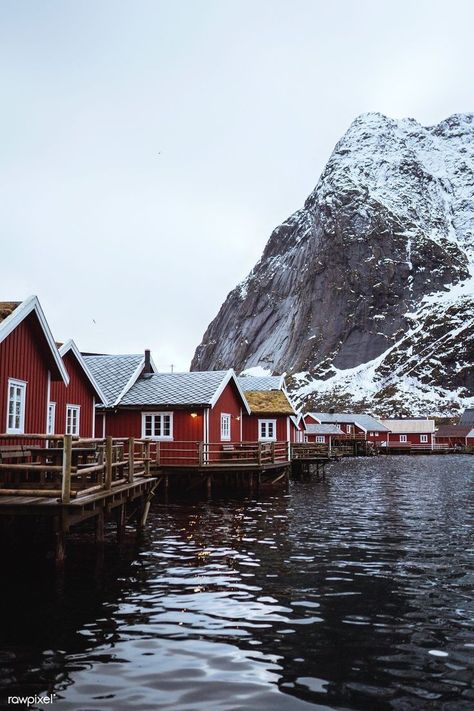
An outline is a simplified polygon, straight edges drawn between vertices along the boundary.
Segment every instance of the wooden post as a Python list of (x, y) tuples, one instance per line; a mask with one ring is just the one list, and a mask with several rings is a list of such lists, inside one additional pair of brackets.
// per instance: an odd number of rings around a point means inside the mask
[(204, 443), (199, 441), (198, 446), (199, 465), (201, 468), (204, 464)]
[(258, 444), (258, 465), (261, 466), (262, 462), (262, 444), (260, 441)]
[(106, 437), (105, 460), (105, 488), (109, 490), (112, 488), (112, 477), (113, 469), (112, 465), (113, 447), (113, 440), (111, 436)]
[(134, 448), (135, 444), (134, 442), (134, 438), (129, 438), (128, 441), (128, 482), (131, 483), (134, 481)]
[(125, 505), (123, 504), (118, 507), (117, 516), (117, 540), (120, 544), (124, 538), (126, 522), (126, 518)]
[(150, 476), (150, 443), (148, 440), (145, 442), (144, 449), (144, 462), (145, 476)]
[(275, 461), (275, 444), (273, 441), (271, 444), (271, 460), (273, 464)]
[(159, 467), (160, 465), (160, 443), (158, 440), (156, 443), (156, 466)]
[(105, 539), (105, 527), (104, 510), (100, 509), (97, 516), (96, 521), (96, 543), (102, 544)]
[(207, 496), (210, 497), (212, 493), (212, 481), (210, 473), (206, 478), (206, 484)]
[(72, 435), (64, 435), (63, 442), (62, 489), (61, 502), (66, 504), (70, 502), (71, 494), (71, 476), (72, 454)]

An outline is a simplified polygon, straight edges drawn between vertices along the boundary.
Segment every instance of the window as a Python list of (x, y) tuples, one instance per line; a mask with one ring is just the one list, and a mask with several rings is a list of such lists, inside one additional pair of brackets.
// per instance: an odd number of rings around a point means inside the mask
[(399, 439), (400, 442), (402, 443), (406, 443), (407, 441), (407, 435), (405, 434), (400, 434)]
[(229, 441), (231, 438), (231, 415), (229, 414), (221, 413), (221, 441)]
[(76, 405), (71, 405), (67, 404), (66, 407), (66, 429), (65, 434), (75, 436), (79, 436), (80, 414), (80, 406)]
[(142, 437), (160, 440), (173, 440), (173, 412), (158, 412), (156, 413), (142, 413)]
[(428, 443), (428, 435), (426, 434), (421, 434), (420, 437), (420, 443)]
[(52, 436), (55, 432), (55, 421), (56, 403), (50, 402), (48, 406), (47, 425), (46, 433)]
[(26, 400), (26, 382), (17, 380), (10, 379), (8, 382), (8, 396), (7, 419), (7, 427), (6, 432), (9, 434), (20, 434), (24, 433), (25, 408)]
[(267, 420), (259, 419), (259, 441), (276, 441), (276, 420)]
[(370, 432), (368, 433), (370, 437), (374, 437), (375, 436), (375, 432)]
[(325, 443), (325, 439), (324, 435), (317, 435), (315, 438), (315, 442), (319, 444), (323, 444)]
[(347, 424), (346, 427), (346, 432), (349, 434), (351, 434), (353, 430), (353, 426), (351, 424)]

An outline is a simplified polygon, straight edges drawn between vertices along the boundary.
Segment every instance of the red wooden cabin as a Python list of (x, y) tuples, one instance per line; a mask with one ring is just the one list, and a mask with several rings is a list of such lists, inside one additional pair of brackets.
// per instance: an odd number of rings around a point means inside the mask
[(245, 396), (250, 408), (250, 414), (245, 414), (243, 418), (243, 441), (274, 442), (290, 442), (292, 424), (290, 418), (295, 415), (295, 411), (285, 392), (281, 390), (270, 390), (268, 391), (246, 391)]
[(51, 384), (51, 393), (48, 414), (48, 434), (70, 434), (86, 438), (95, 437), (95, 407), (97, 403), (104, 403), (106, 399), (86, 364), (79, 350), (73, 340), (69, 341), (60, 347), (59, 351), (69, 376), (69, 383), (67, 387), (61, 382), (55, 382)]
[(386, 419), (382, 420), (382, 424), (386, 426), (390, 431), (388, 445), (394, 447), (405, 447), (432, 448), (434, 444), (435, 421), (431, 419)]
[(65, 388), (69, 381), (68, 373), (62, 360), (39, 302), (36, 296), (31, 296), (23, 302), (0, 302), (0, 432), (13, 435), (30, 434), (47, 434), (48, 411), (52, 384), (61, 383)]
[[(201, 443), (206, 446), (207, 456), (217, 458), (231, 446), (242, 441), (242, 413), (249, 413), (247, 401), (239, 385), (233, 370), (183, 373), (156, 373), (150, 366), (151, 361), (148, 355), (143, 363), (134, 363), (123, 356), (117, 356), (128, 369), (118, 385), (113, 385), (121, 365), (116, 363), (116, 369), (102, 367), (100, 362), (103, 357), (110, 367), (113, 356), (87, 356), (85, 360), (104, 391), (109, 393), (108, 406), (98, 406), (97, 410), (104, 419), (104, 435), (122, 438), (135, 437), (159, 442), (163, 461), (163, 453), (168, 453), (168, 464), (176, 464), (180, 460), (191, 465), (196, 463), (196, 447)], [(133, 367), (132, 383), (118, 393)]]
[(463, 425), (457, 424), (459, 425), (441, 425), (435, 433), (435, 442), (437, 446), (452, 447), (474, 447), (474, 426), (471, 424)]
[(340, 427), (347, 438), (354, 439), (361, 439), (380, 445), (387, 444), (388, 441), (389, 429), (378, 420), (370, 415), (364, 414), (354, 414), (330, 412), (329, 413), (319, 412), (310, 412), (305, 415), (305, 422), (308, 424), (334, 424)]
[(324, 424), (314, 424), (306, 421), (305, 428), (304, 441), (317, 444), (325, 445), (330, 447), (332, 443), (335, 439), (344, 439), (346, 435), (338, 425)]

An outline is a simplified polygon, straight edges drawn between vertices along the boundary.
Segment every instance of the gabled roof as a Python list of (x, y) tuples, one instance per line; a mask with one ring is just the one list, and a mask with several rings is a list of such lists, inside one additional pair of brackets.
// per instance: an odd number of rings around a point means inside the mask
[(71, 339), (59, 347), (59, 352), (62, 358), (70, 351), (73, 353), (76, 359), (95, 392), (99, 398), (101, 403), (105, 404), (107, 403), (107, 399), (99, 384), (94, 377), (90, 370), (77, 346), (74, 341)]
[(303, 419), (303, 426), (304, 424), (303, 413), (299, 412), (298, 411), (295, 415), (291, 415), (290, 418), (294, 425), (295, 425), (298, 429)]
[(472, 425), (468, 425), (441, 425), (438, 429), (435, 434), (436, 437), (450, 437), (452, 438), (457, 437), (464, 438), (468, 436), (474, 436), (469, 433), (474, 429)]
[(4, 341), (22, 322), (26, 317), (33, 313), (35, 314), (42, 332), (45, 338), (46, 343), (56, 370), (55, 376), (59, 376), (67, 386), (69, 382), (69, 377), (56, 345), (49, 326), (39, 301), (35, 295), (28, 297), (24, 302), (0, 302), (0, 343)]
[(250, 412), (246, 398), (240, 387), (234, 372), (231, 368), (225, 371), (202, 371), (179, 373), (153, 373), (138, 379), (121, 399), (119, 404), (126, 406), (189, 407), (213, 407), (229, 382), (233, 381), (238, 391), (244, 406), (248, 413)]
[(105, 405), (110, 406), (117, 405), (126, 392), (131, 388), (141, 373), (145, 363), (145, 358), (143, 354), (126, 354), (124, 355), (84, 355), (83, 358), (87, 367), (98, 384), (106, 399)]
[(459, 422), (460, 425), (465, 425), (469, 424), (474, 425), (474, 408), (467, 408), (462, 415)]
[(244, 392), (252, 391), (285, 390), (285, 379), (283, 375), (266, 376), (238, 375), (238, 381), (241, 387)]
[(334, 413), (310, 412), (308, 414), (321, 423), (342, 423), (355, 424), (362, 429), (366, 431), (389, 431), (387, 427), (370, 415), (362, 414)]
[(395, 433), (434, 433), (435, 429), (435, 421), (431, 419), (384, 419), (380, 421), (392, 432)]
[(313, 434), (320, 435), (318, 434), (331, 435), (346, 435), (337, 425), (329, 424), (307, 424), (304, 431), (308, 434)]
[(270, 390), (266, 391), (247, 391), (245, 394), (252, 414), (271, 414), (294, 415), (295, 411), (288, 398), (285, 392), (281, 390)]

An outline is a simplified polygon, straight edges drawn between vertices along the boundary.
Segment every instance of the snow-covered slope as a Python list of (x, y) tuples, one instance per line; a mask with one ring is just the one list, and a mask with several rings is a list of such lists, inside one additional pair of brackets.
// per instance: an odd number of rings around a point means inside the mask
[(290, 374), (295, 397), (313, 407), (331, 405), (373, 409), (383, 415), (396, 409), (416, 414), (452, 412), (471, 400), (474, 394), (473, 352), (474, 339), (474, 115), (455, 115), (432, 127), (422, 127), (412, 119), (396, 121), (379, 114), (365, 114), (355, 120), (334, 151), (316, 187), (303, 207), (273, 232), (261, 259), (243, 283), (232, 291), (198, 347), (191, 368), (198, 369), (229, 367), (240, 369), (258, 366)]

